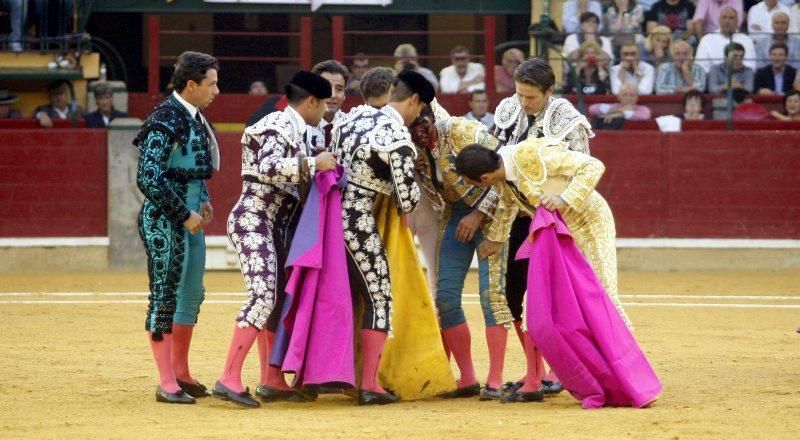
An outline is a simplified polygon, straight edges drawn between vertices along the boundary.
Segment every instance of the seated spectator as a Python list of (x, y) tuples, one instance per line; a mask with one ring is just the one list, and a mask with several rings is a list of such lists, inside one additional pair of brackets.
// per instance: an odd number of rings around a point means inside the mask
[(683, 103), (684, 111), (676, 116), (681, 119), (688, 120), (705, 120), (706, 116), (703, 110), (704, 104), (704, 97), (702, 93), (696, 89), (692, 89), (685, 93), (683, 99)]
[(612, 94), (619, 94), (621, 84), (630, 83), (637, 85), (638, 95), (648, 95), (653, 93), (655, 75), (655, 71), (654, 67), (647, 63), (640, 61), (639, 56), (639, 49), (636, 44), (632, 43), (623, 45), (620, 50), (620, 63), (610, 68), (610, 81)]
[(710, 33), (702, 37), (697, 48), (695, 59), (708, 73), (713, 65), (723, 62), (723, 52), (731, 39), (743, 47), (747, 57), (744, 62), (750, 69), (755, 70), (756, 66), (756, 56), (753, 43), (749, 36), (745, 34), (737, 32), (737, 27), (739, 22), (736, 9), (731, 7), (725, 7), (721, 10), (719, 18), (720, 26), (718, 31)]
[(752, 101), (747, 90), (737, 88), (732, 91), (734, 106), (732, 117), (733, 121), (756, 121), (769, 119), (771, 115), (769, 110), (760, 104), (754, 103)]
[(705, 35), (716, 31), (722, 27), (721, 18), (722, 9), (729, 8), (733, 9), (736, 14), (736, 20), (734, 29), (738, 29), (741, 25), (744, 19), (743, 0), (699, 0), (696, 4), (695, 13), (693, 17), (693, 24), (695, 28), (695, 34), (701, 37)]
[(261, 78), (257, 78), (251, 82), (248, 91), (248, 95), (262, 96), (268, 94), (268, 89), (265, 80)]
[(607, 9), (605, 15), (606, 23), (605, 25), (606, 33), (611, 35), (614, 46), (620, 46), (627, 43), (638, 43), (642, 38), (641, 33), (644, 22), (644, 11), (642, 7), (636, 4), (636, 0), (613, 0)]
[(21, 118), (21, 113), (15, 109), (11, 109), (11, 104), (17, 102), (19, 98), (16, 96), (12, 95), (9, 89), (0, 89), (0, 119), (17, 119)]
[(401, 44), (394, 50), (395, 64), (394, 69), (396, 73), (409, 69), (417, 72), (423, 75), (434, 87), (437, 92), (439, 91), (439, 85), (437, 77), (431, 70), (419, 65), (418, 60), (418, 56), (416, 48), (412, 44), (404, 43), (406, 44)]
[(450, 50), (451, 65), (442, 69), (440, 73), (440, 92), (447, 94), (468, 93), (475, 90), (485, 90), (484, 86), (485, 70), (483, 65), (479, 63), (470, 62), (470, 57), (469, 50), (463, 46), (457, 46)]
[(598, 31), (600, 20), (598, 16), (591, 12), (587, 12), (582, 14), (580, 18), (581, 28), (579, 33), (571, 34), (567, 36), (562, 47), (562, 56), (567, 60), (575, 61), (579, 58), (578, 53), (579, 47), (586, 41), (593, 41), (600, 45), (602, 49), (607, 55), (607, 59), (613, 61), (614, 59), (613, 48), (611, 38), (598, 35)]
[(87, 128), (107, 128), (111, 122), (116, 118), (124, 118), (129, 116), (126, 113), (118, 111), (113, 107), (113, 90), (111, 86), (107, 84), (100, 83), (95, 86), (94, 91), (95, 99), (98, 109), (95, 111), (85, 115), (86, 125)]
[(692, 19), (695, 12), (695, 5), (689, 0), (661, 0), (653, 5), (649, 12), (645, 15), (646, 23), (646, 32), (651, 33), (652, 29), (659, 25), (669, 27), (672, 33), (673, 39), (682, 39), (692, 43), (696, 41)]
[[(563, 4), (562, 19), (562, 24), (565, 34), (572, 34), (581, 32), (580, 22), (579, 20), (582, 15), (587, 12), (592, 12), (598, 17), (603, 17), (602, 7), (599, 1), (592, 0), (568, 0)], [(602, 23), (600, 23), (599, 31), (603, 31)]]
[(360, 82), (365, 74), (370, 68), (370, 63), (368, 57), (362, 52), (360, 52), (355, 54), (350, 72), (351, 73), (346, 83), (345, 92), (348, 96), (352, 95), (359, 96), (361, 92), (360, 89)]
[(495, 87), (496, 93), (504, 95), (511, 93), (515, 93), (514, 72), (519, 65), (524, 61), (525, 57), (523, 52), (519, 49), (515, 48), (511, 48), (504, 52), (500, 66), (494, 66), (495, 74)]
[(42, 127), (53, 127), (53, 120), (70, 120), (79, 118), (83, 116), (84, 110), (75, 104), (73, 109), (70, 103), (70, 86), (68, 82), (63, 80), (59, 80), (49, 84), (47, 88), (49, 99), (49, 104), (37, 107), (34, 112), (34, 116), (39, 122)]
[[(745, 49), (740, 43), (733, 43), (725, 47), (724, 52), (725, 59), (728, 59), (729, 53), (732, 53), (732, 70), (731, 87), (735, 89), (742, 89), (751, 94), (753, 90), (754, 70), (744, 64)], [(728, 62), (723, 62), (713, 66), (708, 75), (708, 92), (716, 94), (725, 91), (728, 87)]]
[(770, 61), (769, 54), (771, 46), (775, 43), (784, 43), (788, 48), (787, 63), (793, 67), (800, 68), (800, 36), (788, 34), (789, 22), (789, 15), (782, 12), (777, 12), (772, 15), (772, 33), (751, 36), (755, 46), (757, 58), (757, 64), (758, 68), (770, 65)]
[(375, 67), (367, 71), (360, 80), (360, 94), (367, 105), (377, 108), (381, 108), (389, 103), (389, 92), (395, 75), (393, 70), (385, 67)]
[(792, 89), (786, 93), (783, 98), (783, 113), (773, 110), (771, 113), (772, 117), (778, 120), (787, 121), (796, 121), (800, 120), (800, 91)]
[(480, 122), (490, 130), (492, 130), (494, 126), (494, 115), (488, 111), (489, 107), (489, 100), (488, 96), (484, 90), (475, 90), (469, 93), (469, 106), (471, 111), (464, 115), (465, 119), (476, 120)]
[(670, 63), (660, 65), (657, 70), (656, 89), (655, 91), (657, 95), (681, 93), (686, 93), (692, 90), (705, 90), (706, 86), (706, 73), (704, 69), (694, 62), (693, 58), (692, 47), (687, 41), (679, 40), (671, 45), (671, 49), (673, 61)]
[(597, 125), (614, 124), (616, 120), (648, 120), (652, 117), (649, 107), (637, 105), (638, 100), (637, 85), (632, 83), (626, 83), (620, 86), (620, 91), (617, 96), (619, 102), (614, 104), (602, 103), (592, 104), (588, 110), (588, 114), (597, 121)]
[(788, 6), (782, 4), (777, 0), (763, 0), (749, 8), (747, 15), (747, 28), (748, 32), (752, 37), (758, 34), (767, 34), (772, 33), (772, 15), (777, 12), (781, 12), (788, 15), (790, 11)]
[(595, 40), (587, 40), (581, 46), (578, 51), (578, 60), (575, 66), (575, 73), (578, 83), (576, 84), (575, 79), (569, 71), (566, 72), (563, 87), (563, 93), (567, 94), (576, 93), (579, 87), (585, 95), (601, 95), (610, 94), (611, 90), (608, 66), (607, 54), (603, 51)]
[(657, 26), (649, 33), (647, 39), (640, 46), (640, 56), (641, 60), (658, 68), (661, 64), (668, 63), (672, 60), (670, 48), (672, 40), (672, 34), (668, 27), (664, 26)]
[(788, 47), (783, 43), (773, 43), (769, 53), (770, 65), (765, 66), (757, 70), (755, 74), (754, 85), (754, 89), (758, 94), (763, 95), (782, 94), (791, 89), (797, 71), (791, 66), (786, 63), (788, 52)]

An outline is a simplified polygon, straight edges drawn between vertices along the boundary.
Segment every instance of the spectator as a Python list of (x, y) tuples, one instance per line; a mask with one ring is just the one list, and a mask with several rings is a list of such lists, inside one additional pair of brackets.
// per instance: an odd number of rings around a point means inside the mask
[(494, 126), (494, 115), (488, 112), (489, 106), (489, 99), (487, 93), (483, 90), (473, 90), (469, 95), (469, 106), (471, 111), (464, 115), (466, 119), (476, 120), (482, 123), (491, 132)]
[(612, 36), (612, 40), (615, 46), (620, 46), (626, 43), (638, 43), (642, 38), (641, 34), (644, 21), (644, 11), (642, 7), (636, 4), (636, 0), (614, 0), (605, 12), (606, 23), (605, 28), (608, 34)]
[(708, 73), (712, 66), (723, 61), (723, 53), (725, 48), (729, 43), (731, 39), (735, 42), (743, 46), (747, 57), (744, 63), (754, 71), (756, 67), (755, 57), (756, 58), (754, 46), (752, 40), (745, 34), (736, 32), (738, 24), (737, 11), (731, 7), (724, 7), (720, 12), (719, 20), (720, 24), (719, 31), (710, 33), (706, 35), (701, 39), (696, 52), (696, 60)]
[(568, 94), (575, 93), (579, 86), (583, 93), (589, 95), (601, 95), (610, 94), (611, 90), (608, 67), (608, 57), (595, 40), (586, 40), (578, 50), (578, 61), (575, 69), (578, 82), (576, 85), (574, 76), (567, 72), (563, 87), (563, 93)]
[(657, 26), (649, 33), (648, 37), (640, 47), (640, 54), (641, 60), (650, 64), (657, 68), (662, 64), (672, 61), (670, 48), (672, 40), (672, 35), (670, 29), (665, 26)]
[(736, 13), (736, 22), (734, 27), (734, 31), (741, 25), (744, 18), (743, 0), (699, 0), (696, 4), (695, 13), (693, 17), (693, 24), (695, 28), (695, 34), (701, 37), (709, 33), (714, 32), (721, 28), (721, 12), (726, 8), (732, 8)]
[(417, 59), (418, 57), (416, 48), (410, 44), (407, 43), (401, 44), (394, 50), (395, 63), (394, 72), (398, 73), (404, 70), (413, 70), (423, 75), (434, 87), (437, 92), (439, 91), (439, 85), (437, 77), (430, 69), (420, 66)]
[(345, 89), (346, 96), (352, 95), (359, 96), (361, 92), (360, 87), (360, 82), (365, 74), (370, 68), (370, 63), (368, 57), (362, 52), (360, 52), (355, 54), (352, 65), (350, 78), (349, 76)]
[(614, 119), (633, 120), (647, 120), (651, 118), (651, 112), (649, 108), (641, 105), (637, 105), (638, 100), (637, 85), (632, 83), (626, 83), (620, 86), (620, 91), (618, 95), (618, 103), (611, 104), (605, 103), (597, 103), (590, 106), (588, 112), (591, 117), (601, 121), (598, 125), (614, 123)]
[(101, 83), (95, 86), (94, 91), (95, 99), (98, 109), (95, 111), (86, 115), (85, 118), (87, 128), (107, 128), (113, 119), (128, 117), (126, 113), (118, 111), (113, 107), (113, 90), (111, 86), (107, 84)]
[(777, 0), (763, 0), (749, 8), (747, 15), (747, 29), (749, 34), (753, 37), (759, 34), (769, 34), (773, 32), (772, 25), (772, 15), (777, 12), (781, 12), (788, 15), (790, 11), (788, 7), (782, 4)]
[(49, 99), (49, 104), (37, 107), (34, 112), (34, 116), (39, 122), (42, 127), (53, 127), (53, 120), (70, 120), (79, 118), (83, 116), (84, 112), (82, 108), (74, 104), (74, 100), (70, 104), (70, 84), (66, 81), (60, 80), (49, 84), (47, 88)]
[(661, 0), (655, 4), (646, 15), (646, 29), (649, 34), (655, 26), (661, 25), (670, 28), (674, 39), (681, 39), (691, 42), (696, 41), (694, 34), (694, 28), (692, 19), (695, 12), (695, 5), (689, 0)]
[(686, 120), (705, 120), (706, 116), (703, 110), (704, 104), (704, 96), (699, 90), (691, 89), (684, 94), (683, 101), (684, 112), (677, 115), (678, 118)]
[(754, 89), (758, 94), (763, 95), (782, 94), (791, 89), (797, 71), (791, 66), (786, 64), (788, 53), (788, 47), (783, 43), (773, 43), (769, 52), (770, 65), (765, 66), (757, 70), (755, 74), (754, 85)]
[(263, 96), (268, 94), (268, 89), (264, 80), (259, 77), (251, 82), (248, 92), (249, 95)]
[(657, 71), (656, 90), (656, 94), (661, 95), (679, 93), (687, 93), (692, 90), (705, 90), (706, 86), (706, 73), (704, 69), (694, 62), (691, 45), (685, 41), (679, 40), (672, 44), (671, 49), (673, 59), (671, 63), (663, 64), (658, 67)]
[[(563, 4), (562, 21), (564, 32), (568, 34), (572, 34), (581, 32), (580, 24), (579, 20), (582, 14), (588, 12), (592, 12), (598, 17), (603, 17), (602, 7), (598, 1), (592, 0), (568, 0)], [(601, 22), (599, 30), (603, 30)]]
[(470, 57), (469, 50), (463, 46), (456, 46), (450, 52), (452, 65), (442, 69), (440, 73), (440, 92), (453, 94), (460, 93), (468, 93), (475, 90), (485, 90), (484, 84), (485, 72), (484, 66), (479, 63), (470, 62)]
[(749, 95), (748, 91), (740, 88), (734, 88), (732, 92), (734, 105), (734, 109), (732, 114), (732, 118), (734, 121), (757, 120), (766, 120), (771, 116), (770, 111), (761, 105), (753, 102)]
[(795, 121), (800, 120), (800, 91), (793, 89), (785, 94), (783, 98), (783, 114), (774, 110), (770, 114), (776, 119), (784, 121)]
[(19, 111), (15, 109), (11, 109), (11, 104), (17, 102), (19, 98), (16, 96), (12, 95), (9, 89), (0, 89), (0, 119), (18, 119), (22, 117)]
[(772, 15), (772, 34), (761, 34), (752, 37), (756, 50), (758, 68), (770, 65), (769, 53), (771, 46), (775, 43), (785, 43), (788, 49), (787, 64), (800, 69), (800, 36), (788, 34), (789, 22), (789, 15), (782, 12), (777, 12)]
[(25, 30), (26, 16), (26, 11), (27, 9), (25, 0), (8, 0), (4, 2), (0, 2), (0, 5), (4, 3), (8, 5), (8, 12), (10, 24), (10, 33), (8, 36), (8, 49), (13, 52), (22, 52), (22, 36)]
[(367, 105), (377, 108), (381, 108), (389, 103), (389, 91), (395, 76), (393, 70), (385, 67), (376, 67), (367, 71), (363, 76), (360, 82), (360, 94)]
[(562, 56), (566, 59), (573, 61), (578, 59), (578, 48), (586, 41), (593, 41), (599, 44), (607, 55), (608, 60), (614, 60), (614, 53), (611, 38), (603, 36), (599, 36), (598, 33), (600, 18), (592, 12), (584, 12), (580, 18), (580, 32), (568, 35), (562, 47)]
[(612, 94), (619, 94), (621, 84), (628, 83), (637, 84), (638, 95), (648, 95), (653, 93), (655, 75), (655, 71), (654, 67), (647, 63), (640, 61), (639, 56), (639, 47), (632, 43), (623, 45), (620, 50), (620, 63), (610, 68), (610, 81)]
[[(728, 59), (731, 52), (732, 70), (731, 87), (735, 89), (742, 89), (751, 94), (753, 90), (754, 72), (750, 67), (745, 65), (743, 61), (746, 52), (743, 46), (738, 43), (733, 43), (725, 47), (724, 52), (725, 59)], [(710, 93), (720, 93), (727, 89), (728, 73), (728, 62), (723, 62), (713, 66), (708, 75), (708, 89)]]
[(524, 54), (520, 49), (512, 48), (504, 52), (500, 66), (494, 66), (495, 72), (495, 87), (496, 93), (506, 95), (504, 94), (515, 93), (515, 85), (513, 77), (515, 69), (525, 60)]
[(800, 3), (794, 3), (790, 8), (790, 20), (789, 33), (792, 34), (800, 33)]

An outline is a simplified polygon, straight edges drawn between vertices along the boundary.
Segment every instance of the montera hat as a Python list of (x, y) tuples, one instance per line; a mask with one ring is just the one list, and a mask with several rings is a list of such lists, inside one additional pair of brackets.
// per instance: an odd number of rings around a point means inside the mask
[[(289, 82), (289, 84), (303, 89), (318, 99), (326, 99), (332, 97), (332, 88), (330, 82), (321, 76), (308, 71), (300, 70), (293, 76)], [(289, 93), (287, 85), (287, 94)]]
[(401, 81), (407, 85), (413, 92), (419, 95), (421, 100), (428, 104), (432, 102), (435, 96), (435, 90), (432, 84), (422, 75), (414, 71), (406, 70), (399, 73), (394, 81)]

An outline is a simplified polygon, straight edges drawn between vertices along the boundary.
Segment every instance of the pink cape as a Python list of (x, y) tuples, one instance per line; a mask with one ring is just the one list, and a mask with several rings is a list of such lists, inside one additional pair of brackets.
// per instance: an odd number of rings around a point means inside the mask
[(530, 239), (525, 242), (517, 254), (516, 259), (529, 259), (528, 285), (526, 303), (526, 321), (528, 334), (567, 390), (582, 403), (582, 408), (598, 408), (606, 405), (643, 407), (655, 400), (662, 390), (662, 385), (589, 264), (576, 245), (560, 213), (538, 207), (530, 228)]
[(342, 220), (341, 193), (337, 181), (342, 179), (343, 171), (340, 166), (336, 171), (328, 171), (317, 174), (302, 213), (286, 265), (292, 270), (286, 289), (287, 295), (270, 360), (271, 364), (281, 367), (283, 371), (296, 373), (294, 386), (306, 384), (349, 386), (355, 385), (353, 309), (350, 291)]

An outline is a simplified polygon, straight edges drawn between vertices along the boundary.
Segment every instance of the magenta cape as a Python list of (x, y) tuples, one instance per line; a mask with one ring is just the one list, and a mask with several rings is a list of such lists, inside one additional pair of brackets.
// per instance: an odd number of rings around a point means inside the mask
[(294, 386), (306, 384), (331, 384), (353, 386), (355, 382), (353, 311), (348, 275), (342, 218), (341, 192), (337, 182), (342, 179), (343, 171), (339, 166), (336, 171), (317, 173), (303, 211), (291, 246), (287, 264), (290, 274), (286, 290), (287, 295), (270, 360), (270, 364), (281, 367), (283, 371), (296, 373)]
[(559, 213), (538, 207), (530, 228), (530, 239), (525, 242), (517, 254), (516, 259), (529, 258), (528, 286), (526, 302), (526, 322), (528, 334), (567, 390), (587, 408), (598, 408), (606, 405), (642, 407), (656, 399), (662, 390), (662, 385), (634, 338), (605, 292), (603, 286), (573, 240), (570, 232)]

